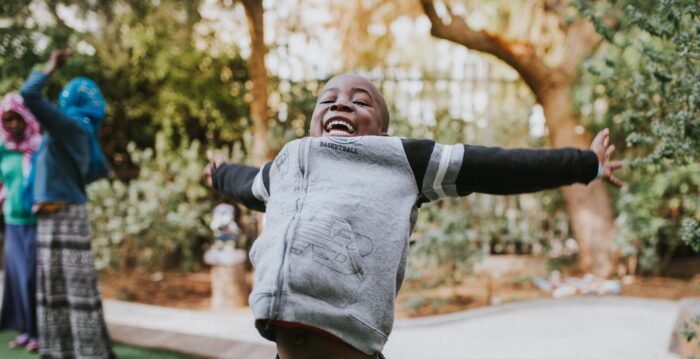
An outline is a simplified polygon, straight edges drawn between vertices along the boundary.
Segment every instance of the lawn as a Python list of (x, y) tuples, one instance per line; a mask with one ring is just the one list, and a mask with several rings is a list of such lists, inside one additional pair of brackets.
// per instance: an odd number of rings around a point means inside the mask
[[(131, 358), (136, 359), (146, 358), (153, 359), (179, 359), (194, 358), (193, 356), (172, 352), (160, 350), (135, 347), (121, 344), (116, 344), (114, 350), (118, 358), (123, 359), (127, 359)], [(23, 350), (16, 350), (10, 349), (7, 344), (19, 333), (12, 331), (0, 331), (0, 358), (27, 359), (36, 359), (40, 357), (37, 354), (29, 353)]]

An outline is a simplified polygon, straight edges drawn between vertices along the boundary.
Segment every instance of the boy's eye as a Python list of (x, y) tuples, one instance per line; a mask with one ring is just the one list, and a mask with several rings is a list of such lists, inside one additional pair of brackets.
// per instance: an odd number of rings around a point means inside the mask
[(368, 106), (368, 103), (362, 100), (356, 100), (352, 102), (356, 104), (358, 105), (367, 106)]
[(321, 101), (318, 103), (323, 104), (330, 104), (336, 101), (333, 99), (325, 99)]

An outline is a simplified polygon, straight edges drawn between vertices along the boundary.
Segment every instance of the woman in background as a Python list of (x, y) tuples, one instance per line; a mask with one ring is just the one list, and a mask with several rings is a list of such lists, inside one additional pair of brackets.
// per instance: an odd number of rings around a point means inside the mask
[(28, 207), (23, 206), (23, 189), (31, 168), (32, 158), (42, 139), (37, 121), (30, 111), (25, 106), (20, 96), (12, 93), (5, 96), (0, 103), (0, 179), (3, 185), (3, 213), (5, 225), (4, 238), (4, 283), (2, 309), (0, 316), (0, 329), (13, 329), (19, 331), (20, 335), (9, 343), (10, 348), (25, 348), (31, 352), (38, 350), (36, 312), (36, 218)]
[(113, 358), (112, 345), (104, 319), (96, 269), (91, 248), (90, 222), (88, 217), (86, 185), (99, 178), (106, 176), (109, 167), (101, 151), (96, 137), (105, 114), (105, 102), (99, 87), (91, 80), (79, 77), (72, 80), (65, 86), (59, 95), (57, 108), (43, 96), (43, 88), (51, 75), (65, 64), (68, 54), (68, 50), (53, 50), (49, 64), (45, 71), (32, 73), (21, 89), (22, 98), (45, 130), (45, 139), (37, 152), (33, 191), (33, 202), (38, 221), (37, 240), (37, 312), (40, 345), (39, 352), (42, 358)]

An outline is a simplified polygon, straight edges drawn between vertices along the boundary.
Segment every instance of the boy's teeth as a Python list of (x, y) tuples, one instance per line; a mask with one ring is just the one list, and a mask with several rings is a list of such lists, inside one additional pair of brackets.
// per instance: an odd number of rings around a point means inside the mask
[(333, 132), (340, 132), (342, 133), (343, 131), (339, 129), (333, 129), (333, 126), (337, 126), (336, 125), (344, 127), (347, 131), (353, 133), (355, 132), (355, 127), (350, 124), (344, 121), (338, 120), (334, 120), (329, 122), (326, 126), (326, 131)]

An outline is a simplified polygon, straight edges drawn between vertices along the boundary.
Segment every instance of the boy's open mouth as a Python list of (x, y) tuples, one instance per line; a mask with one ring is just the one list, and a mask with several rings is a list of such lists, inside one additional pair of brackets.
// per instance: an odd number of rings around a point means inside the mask
[(324, 127), (324, 131), (330, 136), (353, 136), (357, 131), (356, 127), (348, 120), (343, 118), (338, 117), (334, 117), (326, 121)]

